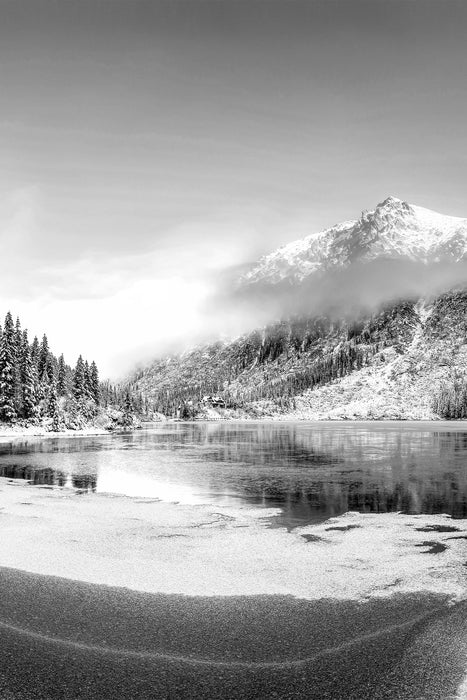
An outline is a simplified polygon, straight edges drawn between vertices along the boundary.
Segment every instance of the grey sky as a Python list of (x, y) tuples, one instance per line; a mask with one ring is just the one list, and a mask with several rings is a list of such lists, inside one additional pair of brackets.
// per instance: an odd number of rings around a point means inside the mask
[[(307, 2), (252, 0), (165, 2), (61, 0), (0, 1), (0, 257), (0, 311), (21, 312), (33, 333), (48, 330), (52, 344), (65, 349), (71, 362), (80, 350), (97, 359), (106, 373), (128, 368), (131, 360), (149, 356), (165, 343), (210, 331), (230, 332), (231, 326), (203, 319), (200, 309), (218, 270), (250, 260), (281, 244), (361, 213), (390, 194), (447, 213), (466, 217), (467, 111), (467, 3), (447, 0)], [(134, 319), (134, 343), (119, 343), (118, 330), (126, 313)]]

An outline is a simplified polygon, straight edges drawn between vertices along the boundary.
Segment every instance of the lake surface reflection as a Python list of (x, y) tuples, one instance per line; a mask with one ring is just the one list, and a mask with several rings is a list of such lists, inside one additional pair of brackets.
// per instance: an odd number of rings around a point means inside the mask
[(364, 512), (448, 513), (457, 518), (467, 518), (467, 425), (447, 423), (184, 423), (162, 424), (131, 434), (79, 438), (21, 439), (0, 443), (0, 476), (25, 479), (34, 484), (53, 485), (74, 488), (81, 492), (116, 493), (139, 498), (155, 498), (186, 503), (244, 503), (281, 508), (281, 515), (272, 519), (274, 525), (290, 527), (318, 521), (352, 510)]

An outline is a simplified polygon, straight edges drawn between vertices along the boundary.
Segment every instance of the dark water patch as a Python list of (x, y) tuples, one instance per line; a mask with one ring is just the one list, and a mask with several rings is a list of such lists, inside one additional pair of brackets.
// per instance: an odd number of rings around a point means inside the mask
[(319, 536), (312, 534), (302, 534), (301, 537), (305, 539), (308, 543), (312, 542), (316, 542), (323, 541), (323, 538)]
[(72, 477), (72, 486), (81, 493), (95, 492), (97, 488), (97, 475), (93, 474), (74, 474)]
[(353, 529), (357, 529), (361, 527), (362, 526), (354, 524), (350, 524), (346, 526), (334, 526), (325, 528), (327, 532), (328, 531), (348, 531)]
[(450, 526), (443, 525), (435, 524), (424, 527), (420, 528), (414, 528), (420, 532), (431, 532), (446, 533), (460, 531), (458, 527)]
[(66, 484), (67, 476), (63, 471), (47, 467), (34, 468), (34, 466), (15, 463), (10, 464), (0, 464), (0, 476), (5, 478), (26, 480), (33, 485), (40, 485), (63, 486)]
[(422, 553), (426, 554), (438, 554), (443, 552), (447, 550), (448, 546), (444, 543), (433, 541), (425, 541), (414, 546), (421, 548), (424, 547), (429, 548)]

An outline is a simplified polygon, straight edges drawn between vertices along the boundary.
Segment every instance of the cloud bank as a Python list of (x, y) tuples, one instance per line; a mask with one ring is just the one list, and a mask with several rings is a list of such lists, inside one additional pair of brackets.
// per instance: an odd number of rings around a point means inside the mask
[(232, 326), (242, 318), (245, 328), (252, 328), (293, 316), (311, 316), (328, 315), (334, 318), (356, 317), (362, 314), (375, 312), (384, 305), (401, 300), (417, 299), (421, 297), (433, 297), (454, 288), (467, 288), (467, 262), (453, 263), (445, 261), (425, 264), (403, 259), (382, 259), (366, 263), (356, 263), (349, 267), (312, 275), (300, 283), (283, 282), (275, 284), (257, 283), (236, 287), (229, 281), (218, 290), (218, 295), (209, 299), (208, 306), (213, 313), (220, 313), (221, 308), (225, 316), (230, 317)]

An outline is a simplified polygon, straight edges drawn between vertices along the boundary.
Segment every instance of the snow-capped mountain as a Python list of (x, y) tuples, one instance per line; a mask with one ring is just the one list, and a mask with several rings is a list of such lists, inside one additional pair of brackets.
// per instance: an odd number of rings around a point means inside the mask
[[(241, 278), (236, 291), (245, 292), (258, 283), (265, 283), (263, 294), (246, 295), (242, 302), (266, 304), (271, 299), (271, 312), (276, 317), (255, 330), (233, 340), (201, 345), (181, 354), (156, 360), (130, 379), (131, 388), (148, 399), (156, 412), (186, 418), (220, 419), (225, 418), (373, 419), (377, 418), (408, 419), (467, 418), (467, 229), (467, 219), (447, 216), (389, 197), (357, 220), (348, 221), (285, 246), (264, 257)], [(445, 260), (464, 265), (430, 265)]]
[(378, 258), (405, 259), (426, 263), (443, 260), (458, 261), (467, 259), (467, 219), (440, 214), (425, 208), (409, 204), (394, 197), (388, 197), (373, 210), (363, 212), (359, 219), (347, 221), (284, 246), (260, 259), (240, 280), (241, 284), (253, 284), (258, 282), (275, 283), (285, 280), (298, 283), (313, 273), (345, 267), (355, 261), (368, 262)]

